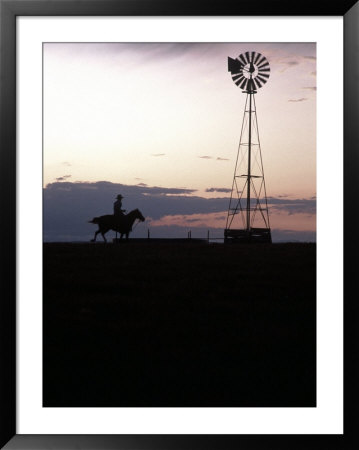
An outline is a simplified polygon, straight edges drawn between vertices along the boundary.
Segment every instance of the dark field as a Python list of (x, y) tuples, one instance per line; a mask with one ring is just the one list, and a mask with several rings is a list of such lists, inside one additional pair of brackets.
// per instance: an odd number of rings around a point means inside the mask
[(316, 406), (316, 244), (230, 245), (217, 244), (129, 242), (120, 244), (44, 244), (44, 279), (43, 406), (88, 406), (95, 407), (152, 406), (265, 407)]

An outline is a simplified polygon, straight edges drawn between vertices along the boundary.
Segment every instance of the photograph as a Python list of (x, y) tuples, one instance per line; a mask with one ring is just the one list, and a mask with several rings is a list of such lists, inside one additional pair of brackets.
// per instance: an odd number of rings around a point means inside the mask
[(5, 450), (63, 448), (148, 450), (205, 449), (212, 450), (315, 449), (357, 449), (357, 301), (357, 192), (359, 93), (358, 73), (359, 1), (336, 2), (213, 2), (146, 0), (0, 0), (0, 162), (2, 254), (0, 314), (0, 447)]
[(316, 364), (316, 197), (317, 170), (316, 95), (316, 42), (44, 42), (42, 47), (43, 275), (43, 407), (317, 407)]

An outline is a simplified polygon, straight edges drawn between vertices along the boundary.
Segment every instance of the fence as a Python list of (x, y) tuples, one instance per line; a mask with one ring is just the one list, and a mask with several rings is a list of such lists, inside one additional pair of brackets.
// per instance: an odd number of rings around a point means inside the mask
[[(218, 242), (216, 243), (224, 242), (224, 238), (220, 237), (210, 236), (210, 230), (207, 231), (207, 236), (201, 237), (192, 237), (192, 230), (187, 231), (187, 237), (170, 237), (168, 238), (152, 237), (149, 229), (147, 229), (147, 238), (131, 238), (131, 242), (142, 242), (146, 241), (157, 242), (190, 242), (188, 241), (195, 242)], [(115, 238), (113, 240), (114, 243), (122, 241), (117, 238), (117, 233)]]

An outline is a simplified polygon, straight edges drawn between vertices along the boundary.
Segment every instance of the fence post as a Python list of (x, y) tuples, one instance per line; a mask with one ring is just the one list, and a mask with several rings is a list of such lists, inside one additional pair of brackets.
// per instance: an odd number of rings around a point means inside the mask
[(209, 241), (210, 232), (208, 229), (207, 234), (207, 239), (209, 243)]
[(150, 231), (148, 228), (147, 233), (147, 238), (150, 239)]

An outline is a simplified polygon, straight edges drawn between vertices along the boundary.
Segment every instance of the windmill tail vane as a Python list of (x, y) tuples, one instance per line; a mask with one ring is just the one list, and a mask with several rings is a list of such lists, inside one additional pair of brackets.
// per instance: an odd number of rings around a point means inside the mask
[(260, 88), (268, 81), (270, 74), (270, 65), (266, 58), (258, 52), (244, 52), (235, 59), (228, 57), (228, 69), (235, 84), (246, 94), (246, 98), (243, 121), (235, 167), (224, 235), (225, 242), (271, 242), (271, 234), (265, 181), (256, 110), (255, 95)]

